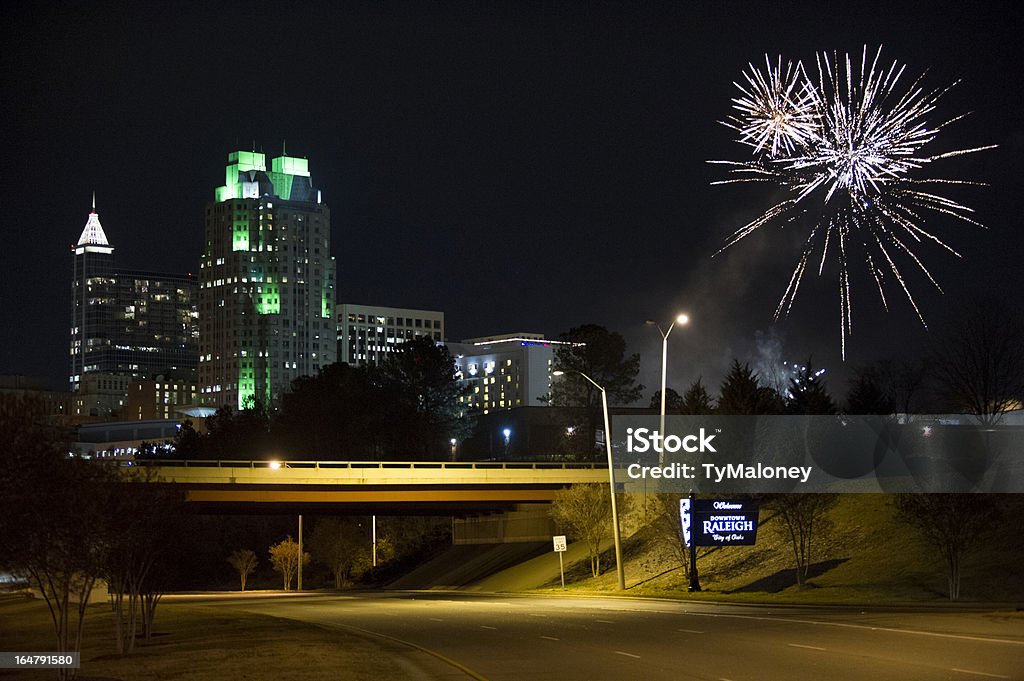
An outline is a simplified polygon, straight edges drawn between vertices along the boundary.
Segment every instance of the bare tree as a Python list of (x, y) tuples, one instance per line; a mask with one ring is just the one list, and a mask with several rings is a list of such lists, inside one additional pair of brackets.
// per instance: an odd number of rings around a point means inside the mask
[(111, 606), (115, 621), (115, 633), (118, 652), (126, 656), (133, 651), (140, 623), (145, 631), (149, 633), (161, 593), (158, 564), (165, 559), (167, 539), (173, 532), (185, 498), (179, 489), (158, 479), (154, 468), (120, 468), (118, 484), (110, 486), (110, 494), (106, 505), (110, 520), (108, 546), (103, 573), (107, 580)]
[(984, 301), (964, 315), (934, 346), (931, 368), (940, 396), (949, 408), (958, 412), (976, 415), (982, 424), (991, 425), (997, 422), (1006, 411), (1019, 408), (1024, 397), (1024, 326), (1019, 315), (1014, 310), (991, 301)]
[(576, 539), (584, 542), (588, 549), (593, 577), (600, 575), (600, 543), (611, 534), (611, 503), (607, 485), (592, 483), (574, 485), (559, 492), (551, 507), (551, 514), (558, 526), (566, 529)]
[(798, 586), (803, 587), (812, 561), (812, 553), (815, 539), (829, 528), (828, 511), (837, 503), (838, 497), (834, 494), (804, 494), (794, 493), (774, 495), (768, 499), (768, 507), (775, 511), (791, 541), (796, 568), (796, 580)]
[(1000, 510), (993, 496), (983, 494), (961, 493), (942, 494), (900, 494), (896, 496), (895, 503), (898, 517), (918, 530), (941, 554), (946, 570), (949, 600), (957, 601), (960, 595), (961, 569), (964, 558), (1000, 515)]
[(252, 550), (246, 549), (233, 551), (228, 557), (227, 562), (239, 573), (240, 581), (240, 589), (243, 593), (245, 590), (248, 576), (254, 572), (258, 564), (258, 560), (256, 555)]
[[(24, 575), (43, 598), (48, 608), (54, 628), (56, 653), (80, 651), (87, 602), (102, 568), (107, 547), (108, 511), (103, 501), (112, 476), (109, 467), (86, 461), (66, 458), (67, 444), (47, 420), (41, 404), (29, 399), (0, 397), (0, 471), (0, 566), (16, 574)], [(77, 670), (61, 668), (57, 675), (62, 680), (75, 678)]]
[[(309, 543), (314, 560), (331, 570), (336, 590), (340, 590), (348, 586), (372, 567), (372, 542), (367, 530), (356, 518), (340, 518), (330, 517), (319, 520), (312, 532)], [(378, 563), (386, 562), (393, 557), (393, 545), (387, 536), (379, 534), (377, 544), (377, 557)]]
[[(269, 548), (270, 558), (273, 569), (281, 573), (283, 578), (283, 590), (290, 590), (292, 581), (297, 571), (299, 563), (299, 545), (290, 536)], [(303, 566), (308, 565), (311, 559), (309, 552), (302, 552)]]
[[(654, 541), (667, 548), (682, 570), (684, 582), (689, 584), (690, 570), (689, 548), (686, 544), (682, 529), (682, 524), (680, 514), (680, 499), (687, 495), (676, 493), (660, 493), (652, 495), (651, 504), (652, 517), (651, 526), (654, 531)], [(697, 558), (705, 555), (710, 551), (711, 547), (697, 547)]]

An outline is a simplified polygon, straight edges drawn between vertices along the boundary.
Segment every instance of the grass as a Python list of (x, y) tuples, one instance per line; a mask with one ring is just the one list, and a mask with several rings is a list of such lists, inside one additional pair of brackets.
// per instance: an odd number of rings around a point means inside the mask
[[(756, 546), (715, 548), (698, 559), (702, 593), (688, 594), (682, 571), (672, 555), (636, 517), (625, 520), (624, 527), (637, 530), (623, 542), (628, 595), (749, 603), (871, 605), (947, 605), (945, 572), (936, 549), (924, 542), (913, 529), (896, 519), (889, 496), (872, 494), (842, 495), (830, 514), (831, 530), (821, 533), (814, 550), (812, 575), (805, 588), (796, 588), (791, 543), (778, 520), (769, 519), (760, 527)], [(961, 603), (965, 606), (988, 604), (1015, 606), (1024, 602), (1024, 535), (1016, 529), (1017, 519), (1024, 510), (1024, 500), (1008, 498), (1002, 527), (969, 555), (962, 572)], [(602, 576), (591, 578), (586, 560), (566, 561), (567, 591), (579, 593), (616, 593), (614, 556), (609, 545), (602, 558)], [(561, 594), (556, 562), (547, 561), (545, 570), (535, 570), (534, 590)], [(490, 589), (502, 591), (503, 574), (483, 580)], [(508, 580), (514, 591), (525, 588), (521, 580)], [(642, 505), (637, 502), (633, 516), (642, 513)], [(762, 509), (762, 520), (771, 515)]]
[[(371, 641), (345, 632), (272, 617), (238, 612), (218, 612), (216, 606), (165, 602), (158, 607), (152, 640), (139, 640), (135, 652), (127, 657), (118, 656), (114, 647), (112, 614), (105, 603), (88, 607), (79, 679), (87, 681), (146, 681), (184, 679), (191, 681), (249, 680), (300, 681), (343, 678), (358, 681), (407, 678), (398, 658), (407, 651), (386, 642)], [(53, 630), (44, 602), (20, 596), (0, 597), (0, 649), (11, 651), (52, 651)], [(57, 676), (52, 670), (0, 670), (0, 679), (51, 680)]]

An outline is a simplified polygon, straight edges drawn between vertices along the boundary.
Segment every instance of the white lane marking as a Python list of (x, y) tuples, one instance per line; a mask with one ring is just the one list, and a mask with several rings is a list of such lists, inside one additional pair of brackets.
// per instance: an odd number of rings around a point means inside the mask
[(729, 679), (723, 677), (718, 680), (720, 681), (731, 681), (733, 680)]
[(617, 654), (637, 659), (640, 659), (641, 656), (634, 654), (622, 651), (614, 651), (615, 654)]
[(482, 628), (490, 630), (497, 630), (497, 627), (495, 627), (487, 625), (478, 625)]
[(683, 629), (682, 628), (678, 629), (679, 632), (695, 634), (701, 634), (705, 633), (704, 631), (689, 629)]
[[(772, 617), (739, 614), (705, 613), (693, 612), (685, 612), (685, 616), (740, 619), (797, 624), (821, 625), (844, 628), (935, 637), (1010, 645), (1024, 646), (1024, 640), (1016, 640), (967, 635), (963, 634), (954, 634), (890, 627), (881, 627), (849, 623), (790, 618), (780, 616)], [(683, 614), (670, 611), (660, 611), (637, 609), (629, 609), (635, 612), (659, 612), (669, 614)]]
[(427, 619), (437, 622), (442, 622), (445, 620), (441, 619), (432, 617)]
[(807, 645), (789, 643), (788, 646), (793, 647), (812, 650), (821, 651), (826, 651), (825, 648)]
[(561, 639), (557, 638), (543, 635), (539, 637), (542, 639), (553, 641), (558, 641)]
[(1010, 677), (1003, 675), (984, 672), (957, 668), (952, 668), (951, 671), (967, 674), (982, 676), (992, 678), (1009, 679)]
[(544, 614), (534, 613), (528, 613), (529, 616), (540, 617), (546, 617), (548, 616)]
[(607, 620), (601, 619), (596, 619), (595, 621), (597, 622), (609, 624), (614, 624), (614, 621)]

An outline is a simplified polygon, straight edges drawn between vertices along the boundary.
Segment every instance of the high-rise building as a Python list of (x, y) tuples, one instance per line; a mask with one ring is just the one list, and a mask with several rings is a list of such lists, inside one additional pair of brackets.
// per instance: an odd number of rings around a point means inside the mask
[(93, 206), (78, 242), (73, 248), (72, 303), (70, 337), (70, 384), (72, 392), (79, 392), (88, 374), (120, 375), (142, 380), (167, 371), (196, 373), (198, 329), (195, 302), (196, 280), (192, 275), (180, 275), (121, 269), (116, 266), (113, 246), (108, 241), (96, 211), (94, 198)]
[(313, 186), (306, 159), (283, 155), (273, 158), (268, 172), (264, 153), (237, 151), (229, 153), (224, 184), (216, 188), (214, 200), (206, 205), (204, 250), (201, 258), (199, 300), (200, 328), (199, 400), (210, 406), (228, 405), (239, 410), (256, 403), (274, 404), (298, 376), (315, 374), (320, 368), (336, 361), (337, 344), (334, 317), (335, 295), (335, 259), (330, 256), (330, 212)]
[(355, 366), (376, 365), (383, 361), (386, 354), (394, 351), (404, 342), (419, 336), (424, 336), (439, 342), (444, 339), (444, 312), (438, 311), (363, 305), (345, 303), (337, 305), (337, 333), (338, 361)]

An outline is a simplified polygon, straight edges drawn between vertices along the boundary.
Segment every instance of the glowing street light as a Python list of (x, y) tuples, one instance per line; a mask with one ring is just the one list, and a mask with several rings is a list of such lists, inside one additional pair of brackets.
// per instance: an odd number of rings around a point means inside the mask
[[(609, 414), (606, 389), (582, 372), (575, 370), (569, 370), (584, 378), (601, 392), (604, 423), (604, 436), (606, 448), (611, 500), (611, 505), (618, 585), (618, 590), (625, 590), (624, 568), (622, 558), (621, 541), (616, 499)], [(563, 376), (566, 372), (561, 370), (552, 371), (553, 376)]]
[[(664, 439), (665, 435), (666, 397), (667, 357), (667, 340), (675, 325), (686, 325), (689, 321), (689, 317), (685, 314), (680, 313), (672, 322), (666, 331), (653, 320), (647, 320), (645, 324), (656, 326), (663, 338), (661, 386), (660, 423), (659, 432)], [(659, 452), (659, 464), (664, 463), (664, 452)]]

